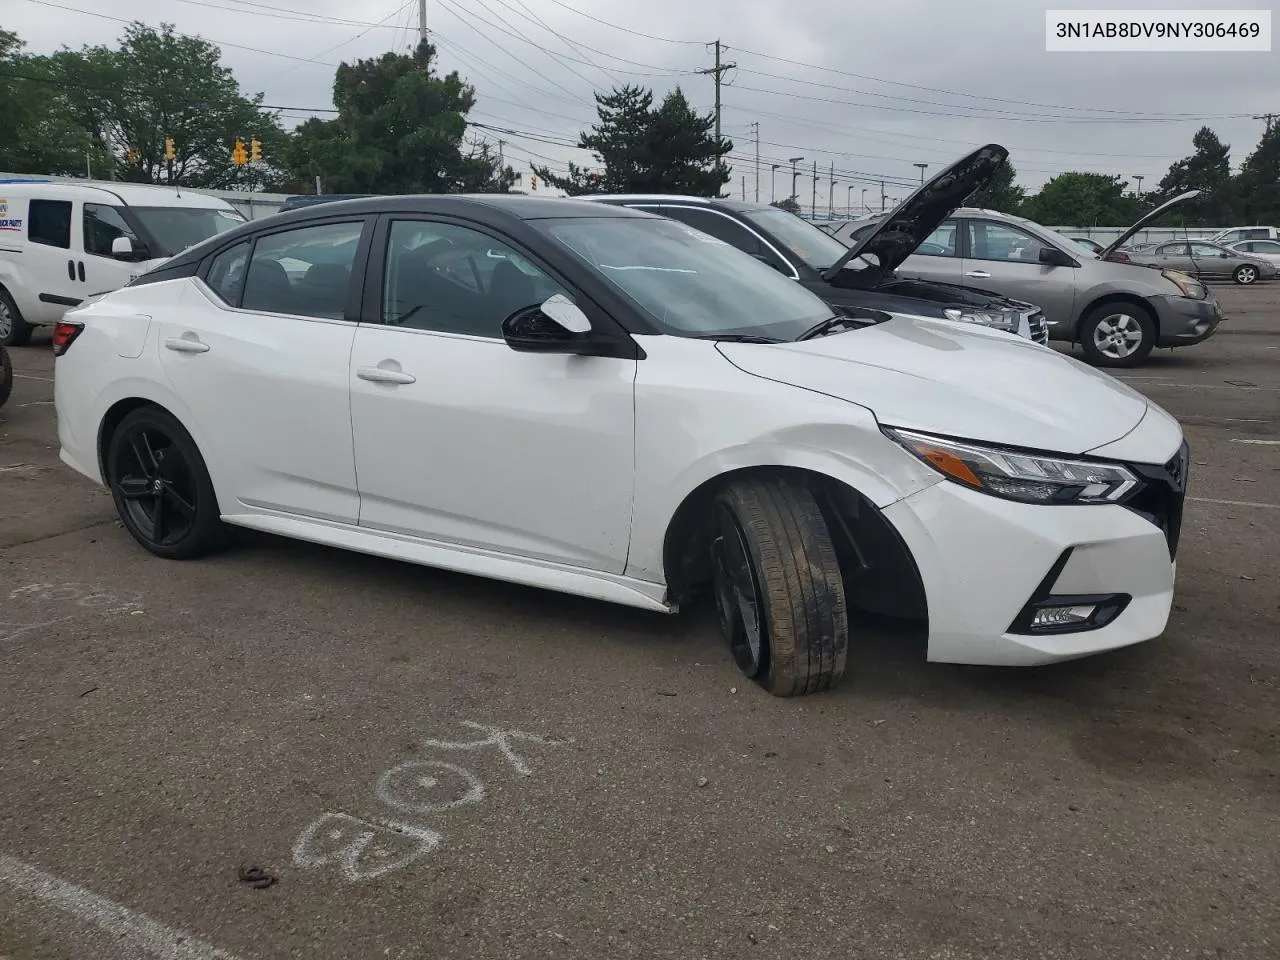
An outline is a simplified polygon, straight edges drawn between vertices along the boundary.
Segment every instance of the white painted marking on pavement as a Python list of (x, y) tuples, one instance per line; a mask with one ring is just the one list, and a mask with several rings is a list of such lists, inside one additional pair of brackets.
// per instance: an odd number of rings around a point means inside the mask
[(1234, 442), (1247, 444), (1264, 445), (1280, 445), (1280, 440), (1253, 439), (1245, 438), (1230, 438), (1230, 442)]
[[(316, 867), (331, 863), (338, 864), (343, 876), (350, 882), (372, 879), (405, 866), (438, 848), (444, 837), (435, 830), (391, 821), (362, 820), (343, 813), (325, 813), (306, 828), (295, 843), (293, 851), (293, 863), (301, 868)], [(361, 864), (367, 851), (370, 860), (381, 863)], [(404, 848), (398, 856), (392, 856), (397, 845)]]
[[(376, 794), (379, 800), (398, 811), (413, 813), (439, 812), (479, 802), (485, 798), (485, 785), (476, 775), (462, 767), (436, 760), (406, 762), (384, 773), (376, 785)], [(431, 799), (425, 795), (442, 786), (442, 778), (431, 775), (430, 770), (443, 770), (457, 776), (443, 778), (446, 788), (454, 780), (454, 787), (464, 787), (461, 793), (441, 799)]]
[(1250, 507), (1268, 509), (1280, 509), (1280, 504), (1246, 501), (1193, 497), (1186, 498), (1191, 501), (1224, 505)]
[(234, 955), (80, 887), (57, 878), (10, 856), (0, 854), (0, 885), (8, 884), (22, 894), (105, 931), (114, 937), (125, 955), (132, 957), (148, 956), (166, 960), (236, 960)]
[(47, 382), (51, 383), (54, 382), (53, 378), (16, 374), (12, 375), (17, 379), (23, 379), (37, 381)]
[(454, 742), (431, 739), (423, 741), (423, 747), (447, 750), (470, 750), (494, 745), (511, 764), (517, 772), (523, 776), (531, 776), (531, 771), (525, 761), (517, 755), (511, 747), (509, 741), (518, 740), (547, 745), (566, 741), (546, 738), (537, 735), (515, 730), (507, 730), (494, 726), (463, 720), (462, 725), (490, 734), (485, 740), (466, 742)]

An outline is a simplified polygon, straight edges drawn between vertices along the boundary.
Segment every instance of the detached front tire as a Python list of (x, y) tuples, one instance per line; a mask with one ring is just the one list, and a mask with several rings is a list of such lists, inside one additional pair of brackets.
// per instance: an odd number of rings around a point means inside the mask
[(747, 478), (730, 483), (712, 501), (711, 563), (715, 600), (721, 626), (737, 664), (748, 677), (777, 697), (810, 694), (830, 688), (843, 676), (847, 659), (849, 624), (843, 580), (830, 532), (814, 495), (802, 484), (779, 478)]
[(1155, 346), (1157, 330), (1154, 318), (1148, 309), (1126, 302), (1100, 305), (1092, 310), (1081, 320), (1078, 337), (1087, 359), (1091, 364), (1099, 367), (1122, 368), (1136, 366), (1144, 362)]

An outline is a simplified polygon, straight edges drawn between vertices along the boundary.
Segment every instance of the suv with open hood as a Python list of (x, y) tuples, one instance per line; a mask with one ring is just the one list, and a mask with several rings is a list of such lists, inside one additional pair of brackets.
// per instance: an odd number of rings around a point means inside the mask
[(923, 282), (898, 276), (895, 270), (936, 226), (971, 193), (985, 185), (1008, 157), (1008, 150), (992, 143), (968, 155), (917, 189), (854, 254), (843, 244), (818, 227), (789, 212), (770, 205), (678, 195), (620, 194), (586, 196), (581, 199), (644, 210), (675, 219), (743, 250), (820, 295), (830, 306), (868, 318), (871, 312), (973, 323), (1020, 335), (1040, 343), (1049, 341), (1045, 316), (1034, 303), (954, 283)]
[[(1202, 283), (1181, 271), (1115, 260), (1114, 254), (1139, 231), (1174, 207), (1199, 195), (1199, 191), (1188, 191), (1153, 209), (1098, 254), (1052, 229), (1021, 217), (990, 210), (970, 208), (952, 209), (901, 263), (901, 274), (933, 282), (957, 283), (1037, 302), (1048, 319), (1050, 339), (1080, 344), (1089, 362), (1101, 367), (1131, 367), (1142, 363), (1154, 348), (1195, 345), (1213, 335), (1222, 319), (1219, 304)], [(878, 230), (851, 248), (855, 252), (864, 248), (887, 228), (883, 221)], [(896, 212), (888, 216), (889, 226), (897, 219)]]

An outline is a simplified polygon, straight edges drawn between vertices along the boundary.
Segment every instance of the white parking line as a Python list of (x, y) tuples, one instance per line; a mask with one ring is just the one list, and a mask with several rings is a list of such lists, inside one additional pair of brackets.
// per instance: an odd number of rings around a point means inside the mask
[(52, 383), (55, 379), (36, 376), (16, 374), (16, 373), (12, 375), (17, 379), (22, 379)]
[(1280, 509), (1280, 504), (1246, 501), (1231, 500), (1196, 497), (1187, 497), (1189, 501), (1224, 505), (1248, 507), (1268, 509)]
[(148, 956), (164, 960), (236, 960), (234, 955), (199, 940), (182, 931), (174, 929), (78, 886), (71, 884), (7, 855), (0, 854), (0, 885), (9, 884), (17, 891), (84, 922), (100, 928), (113, 936), (124, 954), (130, 957)]
[(1280, 440), (1255, 439), (1245, 438), (1230, 438), (1230, 442), (1234, 442), (1247, 444), (1264, 445), (1280, 445)]

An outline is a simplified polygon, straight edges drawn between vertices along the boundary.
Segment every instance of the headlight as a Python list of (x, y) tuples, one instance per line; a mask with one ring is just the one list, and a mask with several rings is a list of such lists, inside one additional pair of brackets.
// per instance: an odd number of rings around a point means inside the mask
[(1012, 311), (964, 310), (953, 308), (944, 309), (945, 318), (958, 322), (972, 323), (1014, 333), (1018, 331), (1018, 314)]
[(1138, 485), (1138, 478), (1122, 465), (1091, 462), (1060, 458), (962, 442), (906, 430), (884, 428), (885, 434), (949, 479), (964, 486), (1002, 498), (1030, 503), (1055, 504), (1118, 503)]
[(1176, 285), (1180, 290), (1181, 296), (1202, 301), (1206, 298), (1206, 289), (1203, 284), (1186, 274), (1173, 270), (1166, 269), (1162, 271), (1162, 276)]

